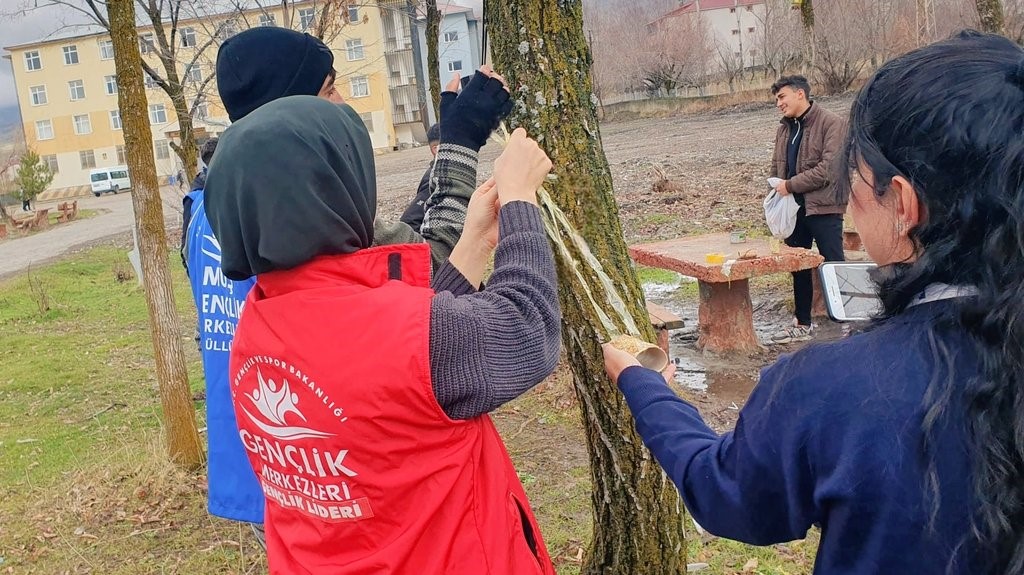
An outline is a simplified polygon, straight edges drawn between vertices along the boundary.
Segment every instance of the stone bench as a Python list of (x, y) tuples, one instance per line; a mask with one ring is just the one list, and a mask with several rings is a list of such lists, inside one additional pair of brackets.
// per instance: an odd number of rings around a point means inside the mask
[[(730, 244), (730, 234), (722, 233), (690, 237), (629, 247), (629, 252), (633, 260), (646, 266), (669, 270), (697, 279), (699, 291), (698, 328), (698, 348), (712, 353), (750, 353), (759, 351), (761, 346), (753, 326), (753, 308), (749, 292), (749, 279), (758, 276), (817, 268), (824, 260), (821, 256), (809, 250), (782, 245), (777, 253), (772, 254), (766, 239), (749, 239), (746, 243)], [(726, 255), (727, 264), (709, 264), (704, 260), (707, 253), (721, 253)], [(741, 255), (750, 253), (750, 259), (740, 259)]]

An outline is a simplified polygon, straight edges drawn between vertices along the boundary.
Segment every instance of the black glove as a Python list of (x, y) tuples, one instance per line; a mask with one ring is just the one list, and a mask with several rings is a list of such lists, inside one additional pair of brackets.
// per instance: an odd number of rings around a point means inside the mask
[(453, 92), (442, 92), (439, 106), (441, 117), (440, 121), (441, 143), (451, 143), (478, 151), (486, 142), (491, 133), (510, 112), (513, 105), (508, 92), (500, 81), (477, 71), (472, 79), (458, 95)]

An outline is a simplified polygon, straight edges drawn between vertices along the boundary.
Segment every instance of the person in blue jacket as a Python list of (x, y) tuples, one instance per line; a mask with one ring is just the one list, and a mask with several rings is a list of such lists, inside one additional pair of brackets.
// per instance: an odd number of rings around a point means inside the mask
[[(259, 525), (263, 523), (265, 498), (239, 438), (227, 377), (231, 342), (248, 293), (255, 280), (234, 281), (225, 277), (221, 268), (221, 249), (206, 216), (204, 188), (198, 188), (188, 193), (184, 204), (190, 208), (190, 215), (184, 237), (184, 249), (191, 288), (197, 308), (199, 343), (206, 385), (206, 402), (208, 449), (208, 512), (219, 517)], [(209, 165), (215, 153), (217, 138), (211, 138), (201, 149), (203, 163)]]
[(883, 308), (879, 318), (859, 333), (833, 343), (810, 346), (764, 369), (732, 432), (719, 435), (705, 424), (696, 408), (673, 394), (662, 375), (640, 367), (632, 356), (605, 346), (605, 368), (625, 397), (641, 437), (677, 487), (695, 520), (713, 534), (760, 546), (803, 538), (814, 524), (822, 529), (815, 574), (926, 574), (1019, 575), (1024, 573), (1024, 49), (1002, 36), (965, 32), (953, 38), (913, 51), (884, 65), (859, 93), (852, 107), (845, 153), (839, 160), (840, 193), (851, 194), (850, 210), (870, 257), (879, 265), (876, 279)]

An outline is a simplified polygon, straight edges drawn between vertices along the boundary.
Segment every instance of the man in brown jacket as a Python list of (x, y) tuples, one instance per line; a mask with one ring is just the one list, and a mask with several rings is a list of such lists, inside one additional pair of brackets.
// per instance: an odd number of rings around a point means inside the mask
[[(810, 248), (816, 242), (820, 254), (828, 261), (843, 261), (843, 219), (848, 199), (840, 196), (832, 171), (832, 162), (840, 151), (845, 133), (845, 123), (840, 117), (816, 104), (810, 97), (810, 85), (804, 76), (787, 76), (779, 79), (771, 89), (783, 118), (777, 132), (770, 176), (783, 179), (776, 189), (783, 196), (792, 194), (801, 207), (798, 213), (796, 226), (791, 236), (785, 240), (788, 246)], [(775, 341), (784, 342), (810, 339), (812, 326), (811, 313), (813, 294), (811, 269), (793, 273), (795, 316), (794, 325), (777, 336)]]

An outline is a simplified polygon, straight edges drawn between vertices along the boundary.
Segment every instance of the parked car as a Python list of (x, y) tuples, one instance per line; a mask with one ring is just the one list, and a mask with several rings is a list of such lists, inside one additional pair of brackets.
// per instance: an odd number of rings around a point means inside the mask
[(127, 167), (123, 166), (116, 166), (114, 167), (92, 169), (90, 172), (91, 192), (97, 197), (106, 192), (112, 192), (116, 195), (119, 191), (131, 189), (131, 182)]

